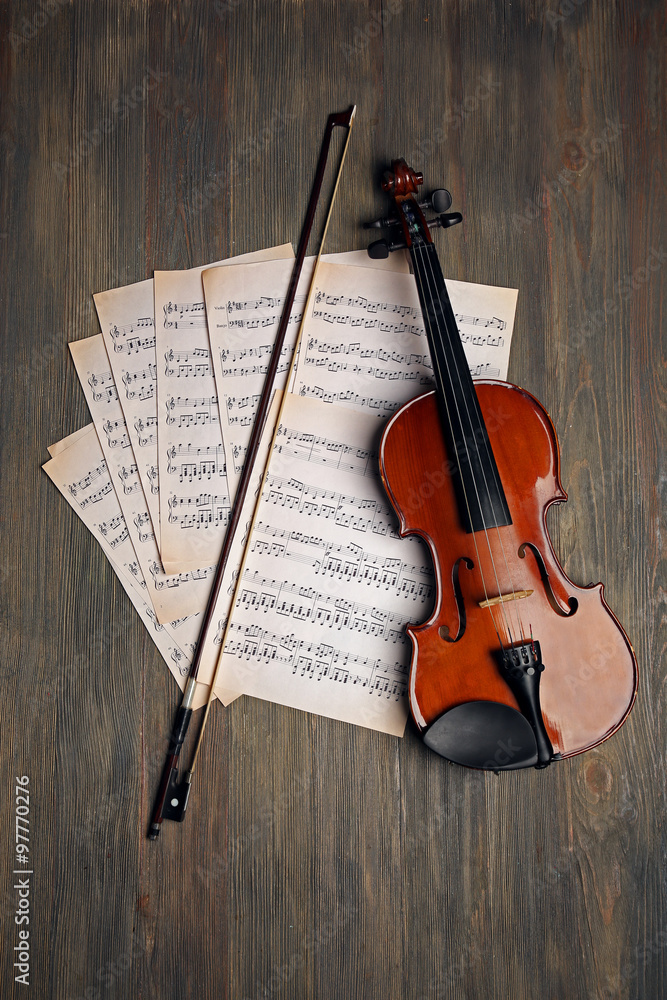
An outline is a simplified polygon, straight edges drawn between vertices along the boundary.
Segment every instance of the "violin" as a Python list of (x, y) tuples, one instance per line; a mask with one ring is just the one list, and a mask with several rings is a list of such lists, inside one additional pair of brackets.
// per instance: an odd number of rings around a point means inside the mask
[[(435, 569), (436, 595), (433, 613), (426, 622), (406, 627), (413, 646), (408, 686), (411, 715), (426, 746), (450, 761), (470, 767), (499, 771), (534, 766), (538, 768), (593, 748), (616, 732), (628, 716), (637, 691), (637, 664), (631, 642), (604, 599), (602, 583), (580, 588), (567, 577), (555, 554), (546, 525), (548, 507), (568, 499), (559, 479), (559, 447), (553, 422), (535, 397), (516, 385), (492, 379), (472, 380), (430, 230), (438, 226), (448, 227), (462, 221), (459, 213), (446, 214), (452, 197), (442, 188), (425, 204), (414, 197), (424, 178), (399, 158), (385, 175), (381, 187), (393, 198), (393, 214), (373, 225), (388, 229), (389, 237), (369, 246), (371, 257), (384, 257), (400, 247), (409, 250), (433, 366), (435, 389), (408, 402), (388, 421), (379, 446), (382, 482), (400, 522), (400, 535), (419, 535), (429, 547)], [(427, 223), (423, 210), (428, 204), (439, 216)]]

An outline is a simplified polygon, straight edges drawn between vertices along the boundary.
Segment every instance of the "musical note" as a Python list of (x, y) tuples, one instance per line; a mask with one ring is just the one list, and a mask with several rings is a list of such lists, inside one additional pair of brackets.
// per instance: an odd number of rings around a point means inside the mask
[(140, 542), (144, 543), (150, 541), (154, 541), (155, 537), (151, 529), (150, 521), (150, 517), (147, 510), (139, 513), (133, 518), (133, 522), (137, 530), (137, 536)]
[(134, 427), (137, 435), (137, 441), (140, 448), (146, 448), (156, 444), (156, 440), (157, 416), (151, 416), (144, 418), (137, 418), (134, 423)]
[[(85, 373), (91, 370), (101, 370), (106, 354), (102, 336), (98, 335), (70, 345), (72, 354), (98, 434), (104, 460), (90, 473), (102, 477), (106, 473), (110, 483), (104, 482), (105, 493), (99, 497), (91, 495), (90, 502), (95, 501), (102, 509), (113, 482), (116, 487), (115, 493), (117, 507), (121, 511), (112, 518), (101, 517), (99, 527), (101, 533), (114, 543), (113, 547), (117, 552), (123, 547), (125, 530), (136, 555), (128, 564), (137, 564), (137, 573), (132, 575), (138, 580), (154, 610), (156, 621), (165, 624), (178, 617), (199, 613), (204, 610), (207, 596), (206, 581), (200, 582), (193, 580), (181, 586), (177, 600), (167, 588), (159, 586), (169, 579), (161, 568), (157, 576), (152, 568), (159, 563), (160, 557), (145, 493), (140, 479), (138, 463), (133, 461), (124, 449), (114, 446), (115, 440), (129, 442), (129, 436), (120, 402), (116, 400), (112, 406), (94, 400)], [(157, 465), (146, 470), (152, 489), (158, 490)], [(100, 482), (87, 481), (70, 484), (79, 492), (89, 490)]]
[(110, 448), (125, 448), (130, 447), (130, 440), (125, 423), (124, 418), (113, 420), (106, 419), (102, 425)]
[(147, 469), (146, 474), (150, 489), (150, 494), (155, 495), (159, 494), (159, 484), (158, 471), (157, 466), (153, 465)]
[(84, 492), (99, 478), (105, 476), (106, 472), (106, 463), (102, 462), (78, 481), (68, 485), (68, 490), (73, 497), (77, 497)]
[[(403, 628), (416, 607), (418, 619), (427, 615), (433, 602), (433, 577), (428, 555), (417, 538), (400, 540), (397, 522), (381, 487), (374, 444), (377, 439), (374, 417), (340, 409), (333, 416), (330, 409), (312, 400), (288, 395), (268, 471), (221, 667), (225, 684), (233, 683), (249, 694), (390, 732), (402, 733), (407, 711), (405, 696), (410, 647)], [(363, 640), (363, 653), (358, 652), (360, 636)]]
[(355, 474), (377, 476), (377, 452), (360, 449), (326, 437), (319, 436), (288, 427), (283, 424), (279, 429), (277, 437), (277, 448), (299, 459), (344, 470)]
[[(199, 627), (197, 617), (170, 624), (160, 624), (154, 610), (148, 602), (145, 583), (117, 497), (111, 486), (111, 481), (96, 432), (91, 423), (85, 433), (62, 451), (57, 450), (54, 458), (45, 465), (44, 469), (57, 487), (69, 501), (102, 547), (119, 579), (146, 625), (150, 628), (153, 639), (168, 664), (176, 653), (185, 665), (190, 662)], [(99, 491), (99, 483), (103, 480), (107, 488), (105, 495), (92, 504), (80, 508), (69, 489), (68, 484), (81, 496), (81, 490), (88, 491), (87, 500)], [(216, 657), (216, 648), (211, 640), (208, 661)], [(174, 675), (181, 681), (180, 674), (174, 669)]]
[(115, 324), (109, 328), (109, 335), (113, 344), (113, 351), (117, 354), (129, 354), (155, 350), (155, 333), (145, 334), (145, 330), (150, 329), (154, 331), (154, 321), (153, 316), (139, 318), (134, 322), (121, 326)]
[[(431, 571), (422, 565), (405, 563), (402, 559), (388, 557), (372, 552), (353, 542), (344, 544), (327, 541), (320, 536), (297, 531), (278, 529), (261, 521), (256, 524), (254, 531), (255, 536), (267, 535), (271, 541), (256, 537), (252, 541), (251, 548), (266, 559), (271, 557), (295, 561), (311, 567), (315, 575), (335, 578), (342, 583), (352, 581), (363, 583), (368, 587), (390, 590), (423, 604), (431, 601), (433, 594), (433, 577)], [(375, 532), (397, 537), (394, 525), (389, 524), (387, 532)]]
[(96, 294), (94, 298), (110, 367), (116, 384), (120, 389), (120, 403), (130, 443), (136, 457), (139, 476), (150, 515), (154, 534), (159, 540), (159, 503), (157, 490), (152, 490), (148, 475), (151, 466), (157, 467), (157, 423), (156, 386), (157, 356), (155, 344), (154, 297), (153, 279)]
[[(260, 665), (285, 668), (300, 681), (330, 681), (336, 684), (349, 685), (350, 689), (358, 689), (354, 694), (377, 695), (397, 701), (403, 701), (407, 690), (407, 670), (404, 663), (397, 660), (392, 663), (353, 653), (322, 642), (305, 641), (292, 634), (287, 636), (264, 629), (256, 625), (239, 626), (233, 622), (226, 650), (229, 654), (242, 660), (255, 661)], [(324, 715), (330, 714), (325, 711), (319, 712)]]
[[(387, 286), (383, 276), (372, 272), (359, 278), (358, 269), (323, 265), (318, 274), (318, 283), (308, 324), (308, 338), (298, 360), (294, 391), (333, 404), (338, 404), (372, 412), (385, 420), (414, 395), (432, 388), (432, 366), (424, 332), (416, 287), (408, 275), (392, 275), (390, 301), (381, 300)], [(469, 364), (474, 377), (506, 377), (510, 338), (501, 334), (512, 327), (516, 298), (515, 290), (446, 281)]]
[(150, 363), (147, 367), (143, 369), (131, 372), (125, 372), (122, 377), (122, 381), (126, 388), (126, 397), (130, 400), (138, 397), (143, 400), (152, 399), (155, 394), (155, 387), (152, 383), (156, 381), (157, 365)]
[(196, 496), (186, 496), (170, 495), (168, 501), (169, 517), (169, 523), (178, 525), (182, 529), (194, 528), (198, 530), (202, 528), (226, 526), (230, 511), (230, 501), (228, 495), (200, 494)]
[[(214, 395), (206, 397), (177, 397), (169, 396), (166, 400), (166, 409), (167, 413), (166, 424), (175, 425), (179, 428), (186, 428), (194, 426), (203, 426), (219, 423), (218, 404), (218, 397)], [(177, 415), (172, 412), (176, 409), (183, 409), (187, 412)]]
[(87, 380), (92, 392), (92, 398), (97, 402), (105, 402), (109, 403), (118, 400), (117, 391), (112, 373), (109, 371), (98, 374), (91, 374)]
[[(196, 439), (198, 446), (224, 449), (215, 380), (202, 291), (202, 266), (184, 271), (155, 271), (154, 286), (157, 355), (165, 361), (159, 365), (157, 382), (159, 451), (157, 461), (162, 488), (160, 492), (160, 549), (164, 568), (170, 575), (207, 566), (219, 553), (228, 514), (217, 504), (209, 511), (189, 509), (186, 514), (180, 502), (187, 498), (196, 501), (209, 475), (215, 483), (215, 496), (229, 500), (228, 467), (222, 459), (216, 461), (215, 469), (205, 464), (185, 469), (175, 491), (176, 474), (169, 471), (172, 449), (185, 448)], [(232, 259), (210, 268), (214, 271), (231, 269), (227, 265), (260, 259), (286, 251), (271, 250)]]
[(174, 303), (170, 301), (163, 306), (164, 316), (164, 329), (188, 329), (196, 327), (206, 328), (205, 302)]
[(365, 296), (359, 295), (352, 297), (343, 294), (337, 295), (318, 289), (315, 294), (314, 300), (316, 305), (323, 304), (334, 306), (339, 306), (372, 314), (376, 314), (380, 312), (386, 312), (421, 320), (421, 314), (417, 306), (401, 303), (392, 303), (384, 301), (369, 301)]
[(129, 467), (121, 466), (117, 471), (118, 478), (120, 481), (124, 495), (130, 495), (134, 493), (138, 493), (141, 489), (141, 485), (139, 480), (136, 463)]
[[(168, 474), (178, 474), (180, 482), (193, 482), (196, 478), (199, 482), (205, 479), (209, 480), (215, 476), (225, 477), (226, 473), (224, 448), (220, 446), (207, 446), (200, 448), (190, 444), (173, 446), (167, 450), (168, 461), (167, 468)], [(176, 460), (182, 458), (187, 460), (178, 462)], [(192, 461), (186, 459), (197, 459)]]
[(165, 375), (169, 377), (192, 377), (213, 376), (209, 350), (200, 348), (189, 351), (178, 351), (170, 350), (165, 353)]

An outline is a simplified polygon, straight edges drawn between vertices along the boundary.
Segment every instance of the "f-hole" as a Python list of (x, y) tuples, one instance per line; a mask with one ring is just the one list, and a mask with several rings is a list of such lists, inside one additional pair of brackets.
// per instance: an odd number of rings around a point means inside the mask
[(519, 558), (525, 558), (525, 551), (528, 547), (533, 554), (537, 563), (544, 589), (549, 602), (554, 612), (563, 617), (570, 617), (578, 610), (578, 600), (573, 597), (568, 598), (567, 605), (569, 610), (565, 610), (562, 604), (555, 595), (551, 586), (549, 575), (545, 563), (539, 550), (533, 543), (527, 542), (522, 544), (518, 551)]
[(475, 564), (468, 557), (461, 557), (454, 565), (452, 569), (452, 583), (457, 607), (459, 622), (459, 628), (455, 637), (452, 637), (448, 626), (442, 626), (438, 629), (438, 633), (441, 638), (448, 642), (455, 642), (459, 641), (465, 632), (466, 624), (466, 616), (465, 605), (460, 585), (459, 576), (460, 566), (463, 562), (467, 569), (471, 570)]

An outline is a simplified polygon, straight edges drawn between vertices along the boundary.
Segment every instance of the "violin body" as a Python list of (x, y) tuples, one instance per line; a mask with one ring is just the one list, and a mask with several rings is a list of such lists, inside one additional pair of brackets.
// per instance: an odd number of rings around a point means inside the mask
[[(580, 588), (570, 581), (558, 562), (547, 531), (546, 514), (549, 505), (567, 500), (559, 479), (559, 447), (552, 422), (538, 401), (524, 390), (505, 382), (479, 381), (474, 385), (511, 514), (511, 523), (482, 532), (470, 532), (462, 525), (452, 476), (457, 464), (443, 437), (435, 391), (409, 401), (393, 417), (384, 431), (380, 453), (381, 475), (404, 534), (418, 534), (429, 545), (436, 574), (436, 599), (432, 616), (424, 624), (407, 626), (413, 647), (409, 686), (410, 711), (422, 735), (455, 706), (485, 703), (501, 704), (519, 713), (525, 706), (500, 666), (498, 627), (506, 644), (532, 635), (540, 644), (539, 698), (544, 725), (553, 750), (551, 759), (578, 754), (600, 743), (620, 728), (634, 701), (637, 683), (636, 661), (628, 638), (603, 598), (603, 584)], [(474, 724), (485, 733), (466, 733), (475, 740), (487, 737), (484, 749), (470, 760), (456, 750), (443, 754), (461, 763), (496, 769), (537, 763), (514, 752), (521, 737), (507, 737), (504, 717), (495, 722), (484, 715)], [(484, 604), (505, 594), (504, 616), (496, 614), (500, 604)], [(452, 737), (458, 746), (466, 739), (458, 730)]]
[(434, 391), (406, 403), (388, 423), (381, 441), (380, 470), (388, 495), (400, 519), (401, 533), (420, 535), (430, 547), (437, 579), (434, 613), (425, 624), (407, 626), (413, 647), (409, 684), (409, 708), (426, 745), (449, 760), (470, 767), (496, 770), (541, 767), (596, 746), (619, 728), (633, 705), (637, 686), (637, 666), (630, 642), (604, 600), (602, 583), (580, 588), (568, 579), (556, 557), (546, 528), (548, 506), (567, 499), (559, 478), (559, 450), (554, 426), (542, 406), (528, 392), (502, 381), (473, 381), (431, 234), (431, 227), (449, 228), (462, 220), (458, 212), (427, 221), (422, 209), (448, 209), (452, 197), (442, 188), (424, 202), (414, 198), (424, 179), (402, 160), (394, 160), (381, 185), (393, 198), (394, 214), (376, 224), (389, 230), (392, 240), (379, 240), (368, 248), (375, 258), (402, 247), (409, 249), (433, 369)]

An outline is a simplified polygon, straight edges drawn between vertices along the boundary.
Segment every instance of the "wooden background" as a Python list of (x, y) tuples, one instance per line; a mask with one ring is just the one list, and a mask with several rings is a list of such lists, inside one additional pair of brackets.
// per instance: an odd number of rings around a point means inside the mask
[[(0, 558), (2, 645), (2, 996), (49, 998), (336, 998), (372, 1000), (595, 1000), (667, 997), (665, 906), (665, 392), (660, 293), (667, 261), (664, 190), (665, 5), (659, 0), (450, 0), (223, 0), (179, 3), (156, 0), (18, 0), (1, 3), (0, 283)], [(353, 103), (358, 112), (327, 250), (359, 249), (369, 241), (359, 224), (383, 211), (378, 172), (401, 154), (425, 173), (427, 187), (449, 186), (465, 224), (437, 238), (445, 275), (520, 288), (509, 376), (543, 400), (559, 431), (569, 503), (549, 520), (566, 571), (578, 584), (605, 579), (607, 598), (635, 643), (641, 668), (639, 700), (623, 730), (595, 752), (550, 768), (495, 776), (450, 766), (425, 750), (410, 730), (403, 741), (247, 698), (215, 711), (185, 824), (167, 826), (154, 845), (144, 838), (177, 698), (175, 685), (95, 542), (40, 469), (49, 445), (89, 420), (66, 343), (98, 332), (91, 293), (152, 275), (153, 268), (182, 268), (298, 238), (326, 117)], [(29, 774), (32, 803), (31, 987), (14, 984), (13, 776)]]

